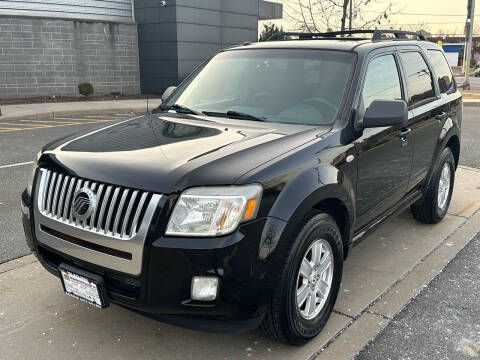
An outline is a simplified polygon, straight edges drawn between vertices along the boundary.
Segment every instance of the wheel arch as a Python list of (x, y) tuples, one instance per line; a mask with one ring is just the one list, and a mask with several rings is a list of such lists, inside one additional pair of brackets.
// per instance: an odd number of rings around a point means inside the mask
[(326, 213), (332, 217), (336, 222), (341, 232), (344, 245), (344, 256), (346, 257), (350, 243), (352, 230), (355, 219), (354, 196), (354, 192), (352, 184), (339, 169), (329, 165), (323, 165), (310, 169), (299, 175), (284, 188), (270, 211), (269, 216), (273, 219), (279, 219), (287, 223), (279, 241), (270, 241), (270, 254), (276, 249), (278, 244), (288, 240), (309, 211), (315, 209)]
[(459, 163), (460, 149), (460, 144), (459, 137), (455, 134), (456, 135), (452, 135), (448, 140), (445, 146), (450, 148), (453, 154), (455, 160), (455, 164), (457, 168)]
[(322, 200), (314, 206), (314, 209), (318, 210), (327, 214), (331, 216), (337, 224), (340, 230), (342, 237), (344, 248), (343, 247), (344, 255), (344, 259), (346, 259), (348, 252), (350, 241), (352, 224), (349, 219), (349, 212), (345, 203), (341, 200), (337, 198), (327, 198)]

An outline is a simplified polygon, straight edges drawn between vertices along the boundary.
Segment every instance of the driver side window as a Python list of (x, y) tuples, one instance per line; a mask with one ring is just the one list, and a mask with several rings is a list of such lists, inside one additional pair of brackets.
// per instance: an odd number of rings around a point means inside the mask
[(374, 100), (402, 100), (402, 93), (398, 71), (393, 53), (374, 58), (369, 64), (367, 70), (364, 83), (364, 87), (362, 93), (362, 97), (364, 109), (367, 109)]

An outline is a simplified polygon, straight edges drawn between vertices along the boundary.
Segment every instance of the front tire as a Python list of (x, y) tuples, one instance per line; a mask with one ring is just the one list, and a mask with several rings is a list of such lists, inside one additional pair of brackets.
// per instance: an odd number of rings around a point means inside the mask
[(327, 321), (333, 309), (339, 290), (343, 267), (343, 244), (341, 234), (335, 221), (327, 214), (316, 211), (311, 211), (298, 228), (284, 252), (282, 262), (266, 316), (262, 324), (262, 328), (266, 335), (276, 340), (292, 345), (302, 345), (320, 333)]
[(411, 205), (411, 211), (415, 219), (421, 222), (429, 224), (437, 223), (444, 218), (448, 210), (452, 194), (454, 184), (455, 168), (455, 161), (451, 149), (447, 147), (443, 150), (436, 166), (435, 172), (432, 178), (432, 182), (428, 190), (425, 194), (423, 199), (419, 202)]

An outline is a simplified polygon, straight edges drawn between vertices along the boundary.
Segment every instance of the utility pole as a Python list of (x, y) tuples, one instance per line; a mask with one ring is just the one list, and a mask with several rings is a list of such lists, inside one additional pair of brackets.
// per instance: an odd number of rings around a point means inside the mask
[(353, 13), (352, 9), (353, 5), (352, 5), (354, 0), (350, 0), (349, 3), (349, 31), (353, 30), (352, 29), (352, 17)]
[(468, 0), (467, 11), (466, 29), (465, 46), (465, 76), (464, 89), (470, 90), (470, 84), (469, 73), (471, 56), (471, 52), (473, 32), (474, 19), (475, 5), (475, 0)]

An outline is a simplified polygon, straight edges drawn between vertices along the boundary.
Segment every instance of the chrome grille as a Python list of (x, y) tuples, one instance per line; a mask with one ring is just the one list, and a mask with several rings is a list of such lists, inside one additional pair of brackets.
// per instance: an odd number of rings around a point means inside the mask
[[(40, 212), (45, 216), (60, 222), (103, 235), (125, 240), (133, 238), (137, 233), (148, 205), (152, 197), (152, 193), (92, 181), (67, 175), (46, 169), (41, 169), (41, 184), (38, 195), (38, 204)], [(76, 191), (86, 186), (97, 195), (97, 204), (91, 216), (84, 220), (80, 221), (74, 218), (71, 209), (73, 197)]]

